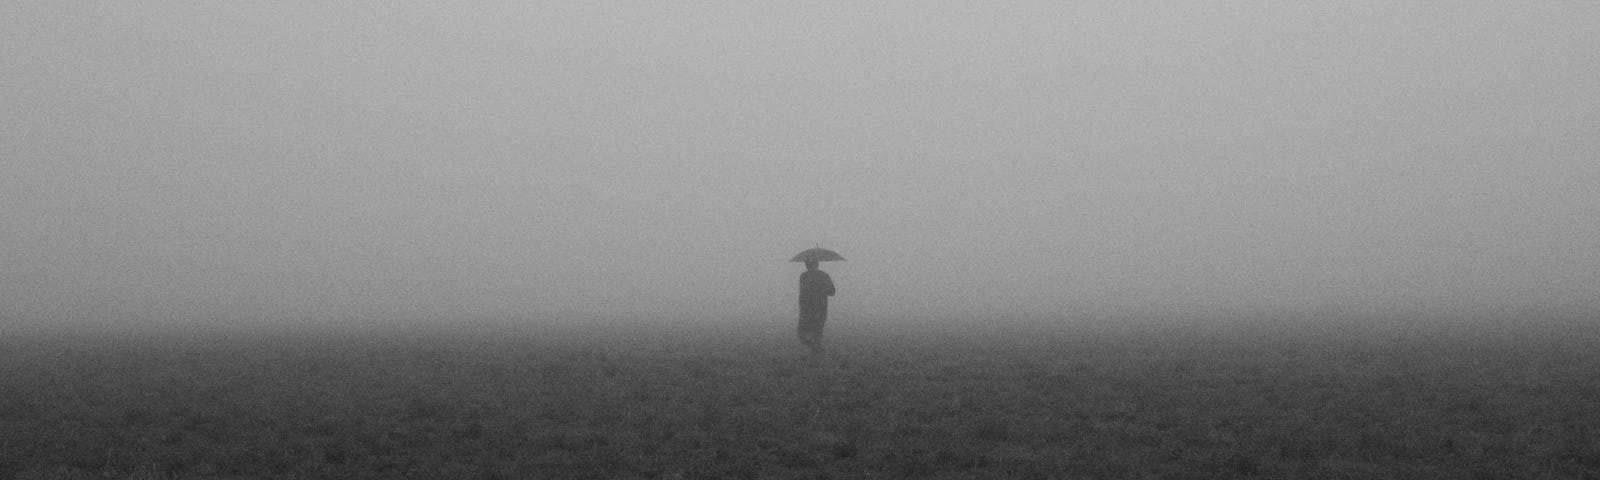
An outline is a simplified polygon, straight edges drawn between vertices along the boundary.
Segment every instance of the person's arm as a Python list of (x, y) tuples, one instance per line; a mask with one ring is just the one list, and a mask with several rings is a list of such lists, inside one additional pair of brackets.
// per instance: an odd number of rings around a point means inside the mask
[(825, 292), (826, 296), (833, 296), (835, 293), (835, 288), (832, 281), (831, 282), (831, 277), (824, 277), (825, 283)]

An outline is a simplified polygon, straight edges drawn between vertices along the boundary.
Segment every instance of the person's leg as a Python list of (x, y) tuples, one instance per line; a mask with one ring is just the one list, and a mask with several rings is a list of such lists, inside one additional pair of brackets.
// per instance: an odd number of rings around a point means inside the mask
[(814, 345), (813, 350), (820, 352), (822, 349), (824, 342), (824, 330), (826, 319), (826, 312), (815, 316), (814, 320), (813, 341)]
[(815, 315), (803, 315), (800, 317), (797, 331), (800, 342), (812, 350), (816, 350), (820, 348), (821, 323)]
[(801, 344), (809, 346), (810, 342), (808, 336), (808, 320), (807, 315), (802, 315), (798, 318), (797, 325), (797, 337)]

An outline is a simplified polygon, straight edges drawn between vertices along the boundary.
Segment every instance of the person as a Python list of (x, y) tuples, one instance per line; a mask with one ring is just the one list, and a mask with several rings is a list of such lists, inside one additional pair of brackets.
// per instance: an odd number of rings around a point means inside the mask
[(823, 329), (827, 314), (828, 297), (835, 294), (835, 288), (830, 276), (825, 272), (818, 269), (819, 261), (805, 261), (806, 271), (801, 274), (799, 289), (799, 315), (798, 334), (800, 342), (815, 353), (821, 353)]

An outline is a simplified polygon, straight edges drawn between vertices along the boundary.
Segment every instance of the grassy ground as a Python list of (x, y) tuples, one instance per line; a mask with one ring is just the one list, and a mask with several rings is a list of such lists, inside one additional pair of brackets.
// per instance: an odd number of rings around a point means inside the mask
[(1539, 334), (1425, 331), (1342, 334), (1247, 329), (1065, 326), (980, 334), (958, 328), (913, 335), (886, 329), (831, 325), (832, 352), (816, 363), (794, 344), (786, 327), (761, 326), (724, 331), (625, 329), (589, 332), (310, 334), (13, 338), (0, 342), (0, 478), (1485, 478), (1600, 478), (1600, 335), (1586, 326)]

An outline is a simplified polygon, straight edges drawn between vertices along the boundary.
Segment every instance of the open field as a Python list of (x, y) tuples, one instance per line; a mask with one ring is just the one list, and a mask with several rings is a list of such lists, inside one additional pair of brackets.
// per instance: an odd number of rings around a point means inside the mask
[(1523, 330), (1429, 327), (1320, 329), (1084, 324), (991, 331), (965, 327), (895, 328), (833, 323), (830, 356), (815, 363), (794, 343), (788, 324), (716, 328), (509, 329), (497, 332), (243, 333), (39, 336), (0, 339), (0, 478), (1240, 478), (1600, 478), (1600, 328), (1579, 325)]

